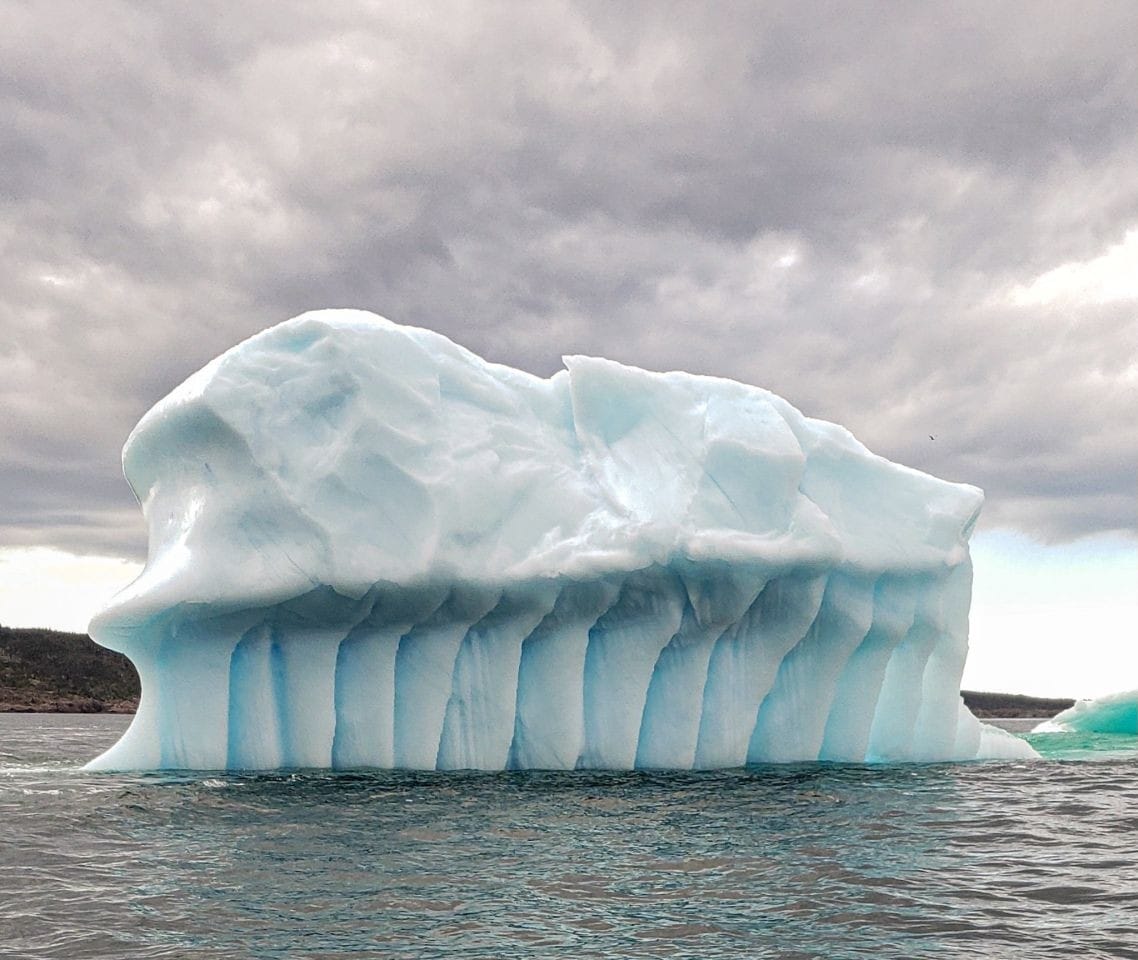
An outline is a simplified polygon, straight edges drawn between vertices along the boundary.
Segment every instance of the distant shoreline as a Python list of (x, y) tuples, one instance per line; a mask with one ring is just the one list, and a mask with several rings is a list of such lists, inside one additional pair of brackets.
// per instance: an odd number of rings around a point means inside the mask
[(1067, 698), (1045, 698), (1014, 694), (995, 693), (965, 690), (961, 692), (964, 702), (978, 719), (1017, 719), (1022, 718), (1047, 719), (1073, 705), (1075, 700)]
[(80, 714), (135, 714), (138, 705), (136, 700), (108, 701), (80, 697), (42, 700), (30, 702), (10, 702), (0, 699), (0, 713)]
[[(95, 713), (131, 714), (137, 710), (140, 690), (137, 674), (127, 657), (96, 645), (87, 635), (40, 629), (0, 627), (0, 713)], [(1048, 718), (1073, 705), (1075, 700), (1066, 698), (1046, 698), (990, 692), (961, 691), (965, 703), (979, 719)]]

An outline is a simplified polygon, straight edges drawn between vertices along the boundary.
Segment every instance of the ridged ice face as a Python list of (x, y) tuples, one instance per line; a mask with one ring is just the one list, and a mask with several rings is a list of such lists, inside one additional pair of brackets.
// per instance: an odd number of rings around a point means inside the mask
[(95, 764), (113, 768), (436, 767), (713, 767), (771, 760), (927, 759), (1031, 754), (1025, 744), (978, 724), (959, 702), (971, 577), (966, 541), (983, 499), (976, 488), (941, 481), (875, 457), (839, 426), (812, 420), (769, 392), (715, 378), (651, 373), (592, 358), (566, 358), (566, 370), (547, 380), (484, 361), (440, 336), (351, 310), (302, 315), (239, 345), (196, 374), (146, 415), (128, 440), (123, 465), (150, 524), (150, 556), (143, 574), (91, 623), (94, 638), (131, 656), (144, 683), (141, 709), (125, 738)]

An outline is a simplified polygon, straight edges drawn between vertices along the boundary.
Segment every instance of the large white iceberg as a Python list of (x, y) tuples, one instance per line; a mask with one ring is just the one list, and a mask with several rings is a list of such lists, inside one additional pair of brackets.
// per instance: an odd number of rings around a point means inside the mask
[(1038, 725), (1033, 732), (1068, 732), (1138, 734), (1138, 689), (1111, 694), (1095, 699), (1080, 701), (1049, 720)]
[(676, 373), (652, 373), (596, 358), (570, 357), (550, 380), (489, 363), (440, 335), (356, 311), (321, 311), (294, 318), (235, 347), (194, 375), (146, 414), (126, 442), (123, 467), (149, 522), (149, 558), (143, 573), (91, 622), (94, 639), (131, 657), (143, 681), (140, 710), (121, 741), (91, 764), (96, 768), (258, 769), (283, 767), (530, 768), (727, 767), (767, 761), (925, 760), (1034, 755), (1025, 742), (976, 721), (959, 700), (971, 583), (967, 540), (983, 500), (979, 489), (939, 480), (874, 456), (838, 425), (810, 419), (770, 392), (727, 380)]

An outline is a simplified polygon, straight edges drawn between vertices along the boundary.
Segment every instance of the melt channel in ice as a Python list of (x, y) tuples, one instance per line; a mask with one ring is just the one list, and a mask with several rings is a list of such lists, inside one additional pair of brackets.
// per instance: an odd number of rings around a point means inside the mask
[(890, 761), (1034, 755), (1027, 743), (976, 721), (960, 701), (972, 573), (966, 542), (983, 500), (979, 489), (939, 480), (872, 455), (841, 426), (811, 419), (768, 391), (713, 377), (648, 372), (594, 357), (569, 357), (549, 380), (485, 361), (435, 332), (397, 325), (367, 312), (336, 310), (305, 314), (253, 337), (214, 360), (147, 412), (126, 442), (123, 468), (150, 525), (145, 571), (90, 624), (93, 638), (131, 658), (143, 682), (140, 709), (125, 736), (91, 765), (95, 768), (712, 768), (771, 761)]
[(1138, 689), (1107, 695), (1096, 699), (1079, 701), (1053, 718), (1038, 725), (1033, 732), (1064, 732), (1138, 734)]

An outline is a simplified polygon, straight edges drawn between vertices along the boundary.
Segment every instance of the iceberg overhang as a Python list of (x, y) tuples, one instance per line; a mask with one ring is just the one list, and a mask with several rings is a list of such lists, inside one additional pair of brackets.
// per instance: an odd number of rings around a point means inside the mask
[(98, 769), (268, 769), (285, 767), (526, 768), (707, 768), (777, 761), (888, 761), (1033, 756), (1027, 743), (977, 721), (959, 699), (972, 580), (967, 541), (983, 500), (978, 488), (940, 480), (872, 455), (841, 426), (808, 418), (768, 391), (725, 379), (639, 370), (602, 359), (567, 356), (564, 369), (547, 380), (485, 361), (434, 332), (397, 325), (367, 312), (338, 310), (308, 313), (250, 338), (203, 368), (143, 416), (124, 447), (124, 470), (149, 523), (149, 558), (143, 573), (91, 622), (92, 637), (132, 658), (143, 682), (140, 709), (122, 740), (90, 765)]

